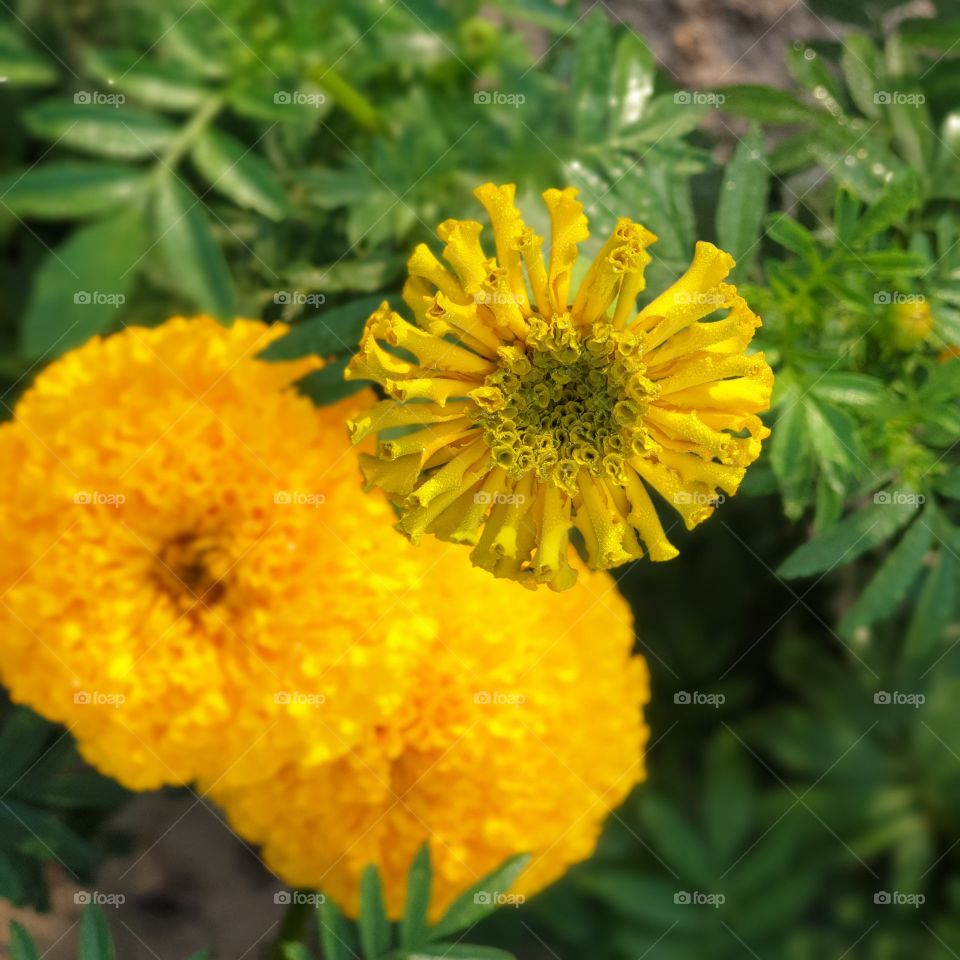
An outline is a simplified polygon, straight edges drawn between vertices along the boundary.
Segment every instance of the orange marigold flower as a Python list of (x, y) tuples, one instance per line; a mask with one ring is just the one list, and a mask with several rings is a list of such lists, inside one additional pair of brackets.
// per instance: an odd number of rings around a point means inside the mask
[(379, 867), (390, 917), (401, 916), (407, 871), (420, 845), (429, 840), (435, 872), (430, 915), (436, 919), (454, 898), (512, 854), (529, 851), (534, 857), (511, 892), (530, 896), (593, 851), (603, 819), (644, 775), (643, 751), (648, 732), (640, 713), (649, 693), (645, 662), (630, 655), (633, 639), (630, 611), (608, 574), (584, 571), (577, 588), (559, 596), (542, 593), (518, 602), (510, 584), (489, 581), (458, 549), (434, 543), (417, 551), (423, 565), (423, 589), (432, 599), (439, 629), (435, 640), (422, 648), (405, 703), (350, 753), (329, 763), (293, 762), (269, 782), (233, 789), (220, 786), (212, 790), (238, 834), (262, 845), (265, 862), (290, 886), (319, 888), (351, 915), (357, 915), (361, 872), (370, 863)]
[(735, 261), (710, 243), (698, 242), (692, 265), (679, 280), (637, 312), (649, 247), (657, 238), (639, 223), (621, 218), (573, 296), (571, 282), (579, 244), (588, 238), (588, 224), (575, 189), (548, 189), (543, 195), (551, 220), (549, 265), (541, 255), (542, 240), (524, 222), (514, 202), (515, 186), (487, 184), (475, 190), (493, 225), (495, 258), (481, 245), (481, 223), (448, 219), (438, 229), (448, 270), (425, 244), (415, 248), (403, 297), (416, 322), (405, 320), (385, 303), (368, 319), (358, 352), (347, 369), (347, 378), (376, 380), (389, 396), (349, 422), (354, 441), (379, 434), (379, 454), (360, 457), (367, 484), (387, 490), (403, 511), (397, 527), (416, 543), (424, 533), (472, 546), (472, 562), (498, 576), (562, 591), (576, 580), (568, 558), (571, 526), (582, 534), (590, 567), (606, 570), (646, 554), (655, 562), (675, 556), (649, 492), (656, 491), (691, 528), (711, 515), (720, 494), (733, 495), (769, 432), (757, 415), (769, 406), (773, 375), (762, 354), (745, 352), (760, 321), (726, 278)]
[(0, 677), (16, 700), (69, 727), (88, 761), (137, 790), (193, 781), (240, 783), (264, 777), (294, 757), (321, 763), (344, 755), (407, 702), (412, 662), (437, 627), (411, 604), (423, 572), (412, 548), (391, 551), (387, 564), (376, 538), (391, 511), (380, 499), (361, 496), (341, 423), (357, 400), (319, 410), (290, 384), (320, 364), (316, 359), (272, 364), (255, 358), (285, 328), (242, 320), (227, 328), (201, 317), (95, 339), (49, 366), (20, 401), (13, 421), (0, 426), (0, 450), (7, 465), (0, 482)]

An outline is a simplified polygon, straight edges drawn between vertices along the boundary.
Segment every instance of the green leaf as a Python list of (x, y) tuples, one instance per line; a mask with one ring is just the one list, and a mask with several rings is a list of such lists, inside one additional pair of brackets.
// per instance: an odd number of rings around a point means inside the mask
[(10, 960), (40, 960), (40, 955), (32, 939), (23, 926), (15, 921), (11, 921), (9, 942)]
[(256, 211), (277, 222), (290, 215), (291, 209), (282, 187), (267, 164), (253, 150), (227, 134), (208, 129), (200, 134), (195, 143), (191, 155), (199, 171), (212, 187), (242, 206)]
[(280, 953), (283, 960), (313, 960), (312, 954), (303, 943), (288, 941), (280, 944)]
[(611, 139), (609, 144), (624, 149), (635, 149), (646, 144), (658, 144), (664, 141), (680, 139), (691, 131), (697, 128), (710, 109), (710, 104), (678, 100), (676, 94), (662, 94), (651, 98), (639, 120), (622, 128), (617, 136)]
[(768, 236), (783, 247), (799, 255), (809, 263), (817, 259), (817, 249), (815, 240), (808, 230), (788, 215), (779, 213), (772, 213), (766, 219), (766, 228)]
[(704, 801), (704, 820), (715, 864), (727, 867), (751, 826), (755, 812), (754, 795), (744, 761), (744, 749), (733, 735), (725, 731), (713, 739), (707, 757), (708, 778)]
[(115, 956), (114, 948), (103, 912), (95, 905), (91, 904), (85, 908), (81, 918), (81, 923), (78, 954), (78, 960), (114, 960)]
[(22, 348), (27, 356), (50, 358), (84, 342), (93, 334), (106, 331), (118, 322), (122, 306), (135, 281), (140, 260), (146, 247), (146, 227), (141, 208), (131, 206), (110, 217), (79, 228), (56, 250), (48, 254), (35, 274), (30, 298), (22, 320)]
[(930, 265), (926, 257), (918, 253), (891, 249), (859, 254), (850, 254), (842, 258), (842, 263), (847, 267), (853, 269), (859, 267), (867, 270), (878, 279), (895, 279), (899, 277), (922, 276), (929, 271)]
[(348, 921), (333, 901), (328, 897), (318, 906), (317, 917), (324, 960), (354, 960), (355, 955), (351, 947)]
[(368, 386), (364, 381), (344, 380), (344, 372), (350, 356), (345, 356), (328, 363), (321, 369), (310, 373), (296, 382), (295, 386), (300, 394), (309, 398), (318, 406), (322, 406), (334, 403), (351, 395)]
[(573, 70), (574, 119), (578, 140), (583, 143), (593, 143), (603, 141), (606, 130), (605, 119), (608, 115), (610, 90), (609, 72), (613, 54), (612, 28), (602, 9), (594, 8), (580, 24)]
[(348, 352), (354, 352), (367, 317), (380, 306), (384, 298), (380, 296), (362, 298), (325, 310), (318, 315), (293, 324), (286, 335), (274, 341), (258, 356), (262, 359), (278, 361), (295, 359), (313, 354), (323, 357)]
[(360, 940), (366, 960), (377, 960), (389, 949), (391, 929), (384, 905), (379, 873), (375, 864), (369, 864), (365, 869), (361, 878), (360, 891), (360, 916), (358, 922)]
[(813, 453), (802, 396), (795, 385), (784, 390), (783, 398), (776, 408), (777, 418), (772, 432), (771, 451), (771, 465), (780, 487), (784, 503), (784, 510), (788, 518), (797, 519), (802, 513), (808, 499), (808, 489), (813, 477)]
[(138, 53), (120, 53), (93, 49), (86, 55), (85, 64), (90, 73), (113, 90), (118, 90), (151, 107), (172, 111), (189, 111), (197, 108), (208, 94), (202, 85), (185, 78), (181, 69), (164, 66)]
[(828, 373), (819, 377), (810, 387), (810, 392), (817, 397), (843, 406), (864, 407), (873, 406), (885, 398), (889, 392), (881, 379), (866, 374), (854, 373)]
[(154, 156), (170, 143), (177, 129), (166, 121), (154, 115), (125, 105), (113, 106), (108, 104), (65, 102), (59, 99), (40, 103), (28, 109), (22, 117), (28, 130), (35, 135), (85, 152), (123, 159), (136, 159)]
[(769, 174), (763, 155), (764, 140), (760, 127), (754, 123), (745, 137), (738, 145), (726, 167), (717, 208), (716, 225), (719, 246), (731, 254), (737, 262), (733, 277), (738, 279), (747, 273), (758, 252), (760, 236), (760, 227), (766, 208)]
[(655, 71), (655, 61), (645, 42), (635, 33), (628, 31), (622, 35), (616, 46), (612, 68), (610, 102), (610, 121), (609, 136), (615, 136), (623, 128), (640, 120), (653, 91)]
[(102, 163), (65, 162), (39, 165), (0, 178), (0, 202), (18, 216), (60, 220), (85, 217), (102, 213), (135, 197), (143, 188), (146, 182), (146, 175), (136, 168)]
[(5, 794), (21, 777), (37, 758), (46, 742), (50, 739), (52, 728), (48, 722), (27, 708), (17, 707), (9, 714), (0, 733), (0, 794)]
[(908, 496), (898, 497), (885, 492), (876, 495), (871, 505), (847, 517), (827, 532), (797, 549), (778, 568), (778, 575), (787, 578), (806, 577), (827, 571), (840, 564), (850, 563), (859, 556), (886, 541), (915, 515), (917, 505)]
[(504, 864), (484, 877), (457, 898), (441, 919), (430, 932), (432, 938), (443, 938), (473, 925), (496, 910), (499, 896), (507, 893), (517, 878), (528, 865), (531, 857), (527, 854), (521, 854), (508, 859)]
[(891, 226), (902, 223), (907, 214), (921, 203), (920, 181), (912, 170), (907, 170), (892, 179), (883, 191), (877, 201), (870, 205), (862, 217), (854, 234), (853, 241), (857, 243), (866, 241)]
[(876, 119), (880, 116), (880, 108), (875, 99), (882, 71), (880, 52), (870, 39), (862, 33), (851, 32), (844, 39), (841, 57), (841, 66), (851, 97), (858, 108), (869, 118)]
[(941, 18), (921, 18), (904, 20), (899, 26), (899, 31), (903, 41), (913, 46), (955, 52), (960, 43), (960, 19), (946, 19)]
[(722, 88), (718, 91), (723, 97), (723, 109), (732, 114), (765, 123), (788, 124), (819, 122), (827, 115), (805, 104), (789, 91), (760, 85), (735, 85)]
[(844, 615), (839, 624), (839, 630), (842, 635), (852, 637), (857, 630), (867, 627), (892, 613), (908, 593), (922, 569), (923, 561), (932, 542), (933, 535), (927, 520), (930, 511), (925, 511), (910, 526), (853, 605)]
[(944, 639), (945, 632), (954, 620), (957, 607), (957, 585), (960, 580), (960, 566), (950, 545), (940, 548), (927, 575), (905, 640), (904, 655), (908, 660), (923, 660), (935, 653)]
[(211, 226), (202, 204), (194, 194), (182, 185), (176, 177), (171, 175), (161, 179), (155, 198), (153, 227), (157, 245), (179, 287), (193, 300), (196, 307), (221, 319), (233, 319), (235, 309), (233, 287), (228, 267), (222, 251), (213, 234)]
[(27, 44), (22, 36), (5, 23), (0, 32), (0, 74), (4, 79), (3, 86), (39, 86), (51, 84), (57, 80), (57, 72), (55, 66), (44, 57), (33, 51)]
[(411, 949), (418, 945), (425, 937), (428, 925), (427, 916), (430, 898), (432, 873), (429, 846), (424, 842), (409, 868), (405, 908), (400, 928), (400, 946), (404, 949)]
[(698, 884), (705, 889), (709, 889), (712, 873), (704, 845), (698, 835), (667, 801), (650, 792), (645, 792), (640, 801), (640, 816), (648, 830), (650, 841), (664, 859), (683, 881)]

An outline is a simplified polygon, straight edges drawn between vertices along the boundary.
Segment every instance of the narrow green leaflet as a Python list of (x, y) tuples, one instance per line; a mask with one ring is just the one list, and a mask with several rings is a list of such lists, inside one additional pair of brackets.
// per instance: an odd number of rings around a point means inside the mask
[(55, 162), (36, 166), (0, 178), (0, 202), (18, 216), (61, 220), (99, 215), (134, 198), (143, 190), (146, 183), (146, 175), (137, 168), (114, 164), (91, 162)]
[(939, 548), (925, 581), (907, 635), (904, 647), (904, 656), (909, 660), (917, 659), (922, 660), (934, 654), (944, 639), (945, 631), (954, 619), (958, 600), (958, 582), (960, 578), (960, 564), (957, 560), (953, 543)]
[(332, 900), (328, 898), (317, 908), (317, 919), (323, 951), (324, 960), (354, 960), (355, 954), (351, 947), (349, 925), (343, 914)]
[(783, 399), (777, 408), (777, 418), (771, 440), (771, 466), (780, 486), (786, 515), (795, 520), (802, 514), (807, 501), (807, 491), (813, 472), (812, 450), (803, 401), (798, 388), (792, 386), (784, 391)]
[(640, 798), (639, 807), (641, 819), (650, 831), (650, 841), (670, 866), (684, 880), (709, 888), (712, 873), (706, 849), (696, 832), (673, 808), (669, 803), (651, 792), (647, 792)]
[(358, 922), (360, 939), (366, 960), (376, 960), (389, 950), (391, 935), (390, 923), (387, 917), (383, 901), (380, 877), (376, 865), (370, 864), (365, 869), (361, 879), (360, 890), (360, 917)]
[(841, 57), (841, 67), (851, 97), (861, 112), (872, 119), (878, 118), (880, 114), (879, 106), (875, 99), (881, 79), (882, 69), (879, 51), (870, 39), (864, 34), (852, 32), (844, 39)]
[(46, 742), (50, 739), (52, 727), (48, 722), (27, 708), (19, 707), (13, 710), (5, 720), (0, 735), (0, 793), (6, 793), (35, 761)]
[(521, 854), (513, 857), (479, 881), (457, 898), (431, 932), (431, 937), (439, 939), (448, 936), (473, 925), (497, 909), (498, 895), (507, 893), (517, 878), (528, 865), (530, 858), (529, 854)]
[(231, 277), (224, 255), (213, 233), (209, 219), (199, 199), (179, 182), (175, 176), (166, 176), (161, 180), (155, 199), (153, 230), (156, 243), (164, 257), (172, 276), (176, 277), (180, 286), (194, 301), (196, 307), (221, 319), (228, 319), (234, 316), (235, 303)]
[(928, 509), (912, 523), (861, 594), (839, 622), (840, 634), (850, 637), (858, 630), (868, 626), (892, 613), (908, 593), (923, 567), (923, 560), (932, 543), (933, 535), (929, 523)]
[(22, 319), (22, 348), (28, 356), (50, 358), (86, 341), (92, 334), (108, 330), (118, 322), (127, 296), (133, 287), (140, 260), (146, 248), (146, 227), (141, 208), (132, 207), (74, 231), (63, 245), (47, 255), (35, 276), (32, 292)]
[(89, 153), (121, 159), (134, 159), (154, 157), (171, 142), (177, 128), (160, 117), (123, 104), (113, 105), (101, 103), (71, 102), (59, 99), (45, 101), (28, 109), (22, 117), (29, 131), (38, 136)]
[(870, 205), (860, 220), (853, 238), (854, 242), (864, 242), (891, 226), (901, 223), (909, 212), (921, 203), (921, 191), (918, 178), (912, 170), (906, 170), (892, 179), (875, 202)]
[(427, 918), (431, 888), (431, 864), (429, 846), (425, 843), (418, 852), (409, 869), (406, 902), (400, 928), (400, 945), (402, 949), (411, 949), (426, 939), (426, 934), (428, 923)]
[(21, 35), (14, 30), (12, 25), (4, 24), (0, 29), (0, 74), (4, 79), (4, 86), (43, 86), (55, 82), (57, 75), (56, 66), (45, 57), (33, 51), (27, 44)]
[(350, 356), (344, 356), (327, 364), (321, 369), (308, 374), (295, 384), (301, 394), (310, 398), (316, 405), (321, 406), (334, 403), (358, 391), (368, 385), (363, 381), (345, 381), (344, 372)]
[(401, 960), (418, 960), (422, 958), (429, 960), (448, 958), (452, 960), (515, 960), (514, 955), (504, 950), (492, 947), (459, 943), (430, 945), (421, 947), (411, 952), (400, 954)]
[(809, 262), (817, 259), (817, 250), (816, 241), (808, 230), (794, 219), (785, 214), (773, 213), (766, 218), (766, 227), (768, 236), (783, 247), (797, 254)]
[(725, 869), (729, 866), (746, 835), (755, 815), (754, 803), (755, 797), (744, 759), (745, 749), (729, 731), (724, 731), (713, 739), (707, 755), (708, 782), (704, 800), (704, 823), (716, 866)]
[(258, 356), (263, 359), (277, 361), (296, 359), (313, 353), (321, 357), (355, 351), (362, 330), (367, 318), (383, 301), (382, 295), (355, 300), (343, 305), (324, 309), (316, 316), (293, 324), (286, 335), (274, 341)]
[(267, 164), (250, 148), (229, 135), (207, 128), (196, 140), (191, 155), (197, 169), (213, 188), (231, 199), (239, 205), (254, 210), (275, 221), (279, 221), (290, 215), (291, 209), (282, 187)]
[(576, 48), (573, 80), (574, 118), (578, 139), (582, 142), (598, 142), (603, 140), (606, 132), (605, 119), (609, 110), (609, 72), (613, 51), (611, 25), (601, 8), (594, 8), (582, 22)]
[(763, 155), (764, 143), (761, 129), (755, 123), (738, 146), (726, 168), (717, 207), (716, 224), (719, 246), (731, 254), (737, 262), (733, 276), (735, 280), (746, 275), (759, 250), (760, 226), (764, 216), (769, 182), (769, 172)]
[(10, 927), (9, 943), (10, 955), (10, 960), (40, 960), (40, 955), (32, 939), (25, 929), (19, 923), (12, 921)]
[(842, 406), (859, 407), (867, 407), (872, 406), (883, 400), (887, 392), (887, 388), (880, 379), (866, 374), (854, 373), (828, 373), (818, 377), (809, 390), (814, 396)]
[(884, 491), (875, 495), (872, 505), (850, 515), (822, 535), (800, 547), (783, 562), (777, 571), (780, 576), (787, 578), (811, 576), (851, 562), (859, 556), (884, 542), (909, 521), (916, 513), (916, 501), (910, 495), (900, 491)]
[(789, 91), (756, 85), (734, 85), (722, 88), (718, 91), (724, 96), (723, 109), (732, 114), (767, 123), (782, 124), (790, 124), (818, 122), (828, 115), (805, 104)]
[(115, 960), (115, 954), (113, 945), (103, 913), (99, 908), (91, 904), (86, 907), (81, 918), (80, 936), (79, 941), (78, 960)]

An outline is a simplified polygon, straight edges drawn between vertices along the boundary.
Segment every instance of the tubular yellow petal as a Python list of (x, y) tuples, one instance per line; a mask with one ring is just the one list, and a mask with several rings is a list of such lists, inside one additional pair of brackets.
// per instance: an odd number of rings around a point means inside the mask
[(421, 243), (416, 246), (407, 264), (408, 272), (411, 277), (421, 277), (433, 284), (438, 290), (455, 302), (462, 303), (469, 303), (472, 297), (465, 291), (460, 283), (443, 265), (427, 245)]
[(664, 531), (654, 505), (644, 485), (633, 468), (628, 465), (626, 469), (627, 475), (626, 494), (631, 508), (626, 520), (636, 531), (644, 545), (651, 560), (657, 562), (667, 561), (677, 556), (679, 552), (669, 541)]
[(543, 239), (530, 228), (525, 227), (516, 242), (517, 248), (520, 252), (525, 265), (529, 282), (534, 295), (534, 302), (540, 314), (547, 317), (551, 312), (551, 301), (548, 288), (548, 278), (542, 255), (542, 247)]
[(551, 241), (548, 292), (553, 312), (562, 313), (569, 309), (569, 290), (572, 272), (578, 253), (578, 244), (589, 237), (588, 221), (583, 212), (583, 205), (576, 199), (578, 191), (574, 188), (548, 189), (542, 194), (551, 219)]
[[(402, 380), (385, 379), (381, 381), (386, 392), (396, 400), (402, 403), (420, 399), (428, 400), (443, 406), (453, 398), (464, 398), (476, 385), (478, 381), (421, 376), (412, 379)], [(423, 375), (424, 370), (417, 371)]]
[(498, 265), (506, 271), (509, 289), (524, 316), (528, 316), (531, 311), (523, 273), (522, 258), (518, 244), (525, 226), (515, 202), (516, 186), (512, 184), (497, 186), (489, 182), (474, 189), (474, 194), (483, 205), (490, 219), (494, 233)]
[(490, 456), (489, 449), (481, 437), (459, 451), (448, 463), (430, 475), (429, 479), (422, 483), (413, 491), (408, 499), (408, 504), (424, 507), (430, 504), (439, 496), (453, 490), (460, 491), (464, 484), (464, 478), (467, 471), (477, 465), (478, 461), (483, 461), (485, 468), (484, 472), (488, 472)]
[(483, 281), (487, 274), (487, 259), (479, 239), (483, 226), (475, 221), (464, 221), (451, 219), (443, 222), (437, 230), (438, 235), (445, 244), (443, 256), (453, 267), (460, 280), (463, 289), (471, 298), (480, 291)]
[(397, 438), (380, 442), (380, 452), (382, 456), (389, 460), (393, 460), (415, 452), (419, 453), (424, 463), (434, 451), (460, 439), (476, 429), (470, 417), (459, 417), (449, 422), (427, 427), (422, 430), (406, 434)]
[(396, 427), (438, 423), (461, 419), (463, 412), (452, 408), (446, 408), (430, 403), (399, 405), (390, 400), (383, 400), (364, 410), (359, 416), (346, 420), (351, 441), (355, 444), (360, 442), (372, 433)]
[(419, 453), (415, 452), (402, 457), (390, 460), (364, 453), (359, 454), (358, 460), (366, 491), (377, 487), (392, 495), (405, 497), (414, 489), (421, 469), (422, 459)]

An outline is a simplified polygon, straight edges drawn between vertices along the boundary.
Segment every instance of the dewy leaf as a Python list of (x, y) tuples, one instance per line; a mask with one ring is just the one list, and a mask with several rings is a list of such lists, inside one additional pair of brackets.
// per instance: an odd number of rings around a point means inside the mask
[(356, 349), (360, 335), (367, 318), (385, 300), (381, 295), (358, 299), (342, 305), (323, 310), (318, 315), (293, 324), (286, 335), (274, 341), (258, 356), (262, 359), (278, 361), (295, 359), (312, 354), (322, 357), (345, 353), (353, 353)]
[[(40, 137), (83, 151), (104, 156), (126, 159), (153, 157), (171, 141), (177, 129), (164, 119), (124, 104), (113, 105), (86, 101), (68, 102), (58, 99), (45, 101), (28, 109), (23, 115), (24, 124), (30, 132)], [(77, 93), (76, 97), (92, 97), (92, 93)]]
[(82, 915), (79, 943), (78, 960), (115, 960), (115, 954), (113, 945), (103, 913), (96, 905), (91, 904), (86, 907)]
[(191, 156), (198, 170), (211, 186), (241, 206), (254, 210), (275, 221), (280, 221), (290, 214), (291, 209), (282, 187), (267, 164), (250, 148), (228, 135), (208, 128), (199, 135), (194, 145)]
[(614, 136), (624, 127), (640, 120), (653, 91), (655, 71), (655, 61), (645, 42), (635, 33), (628, 31), (622, 35), (616, 46), (611, 79), (609, 135)]
[(19, 923), (12, 921), (10, 927), (9, 945), (10, 953), (10, 960), (40, 960), (40, 955), (32, 939), (25, 929)]
[(157, 245), (166, 260), (171, 276), (177, 278), (177, 283), (193, 300), (196, 307), (221, 319), (231, 319), (235, 313), (234, 296), (231, 278), (224, 255), (212, 231), (208, 217), (200, 200), (172, 175), (162, 178), (155, 197), (153, 230)]
[(829, 531), (800, 547), (783, 562), (777, 571), (780, 576), (787, 578), (810, 576), (850, 562), (869, 550), (884, 542), (909, 521), (916, 512), (916, 499), (900, 491), (894, 492), (884, 491), (876, 494), (871, 505), (847, 517)]
[(513, 857), (472, 886), (464, 893), (456, 899), (441, 919), (430, 931), (431, 939), (443, 938), (471, 926), (497, 909), (499, 896), (507, 893), (530, 861), (530, 855), (522, 854)]
[(413, 949), (425, 939), (428, 925), (427, 917), (431, 890), (431, 863), (428, 843), (424, 843), (413, 860), (408, 873), (406, 901), (400, 928), (400, 945), (402, 949)]
[(390, 923), (387, 917), (383, 900), (380, 876), (376, 866), (370, 863), (365, 869), (361, 878), (360, 889), (360, 916), (358, 922), (360, 940), (366, 960), (376, 960), (386, 954), (390, 944)]
[(22, 348), (27, 356), (50, 358), (86, 341), (92, 334), (105, 331), (116, 323), (127, 296), (134, 284), (140, 259), (146, 247), (146, 229), (143, 211), (138, 207), (129, 207), (109, 218), (92, 223), (73, 232), (64, 244), (47, 255), (35, 275), (32, 292), (22, 320)]
[(100, 214), (133, 198), (146, 184), (146, 175), (135, 167), (93, 162), (65, 162), (39, 165), (0, 178), (0, 202), (18, 216), (63, 220)]
[(755, 123), (738, 146), (726, 168), (717, 207), (716, 224), (719, 247), (731, 254), (737, 262), (733, 276), (736, 280), (746, 274), (758, 251), (761, 234), (760, 227), (764, 215), (769, 181), (769, 171), (764, 159), (762, 130)]
[(929, 508), (912, 523), (861, 594), (840, 621), (839, 630), (842, 635), (850, 637), (857, 631), (891, 614), (909, 592), (922, 568), (924, 558), (932, 543), (933, 535), (930, 525), (930, 513)]

